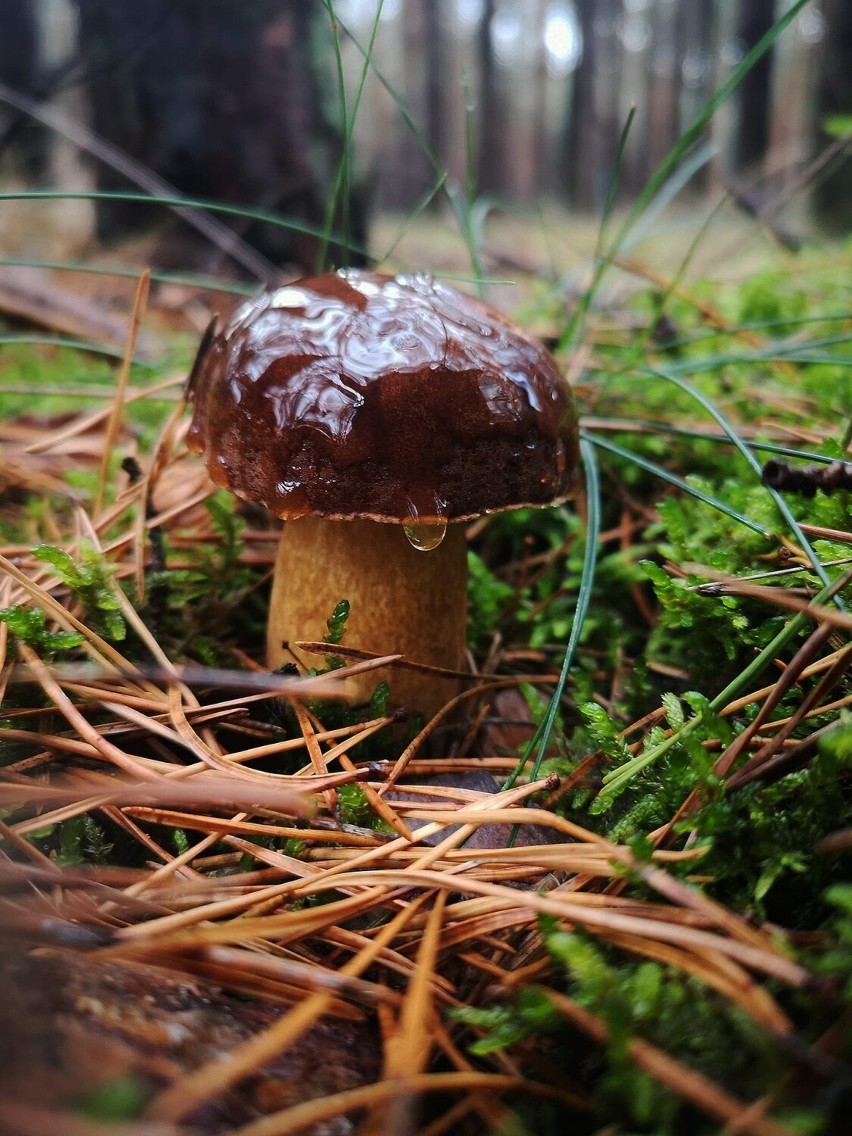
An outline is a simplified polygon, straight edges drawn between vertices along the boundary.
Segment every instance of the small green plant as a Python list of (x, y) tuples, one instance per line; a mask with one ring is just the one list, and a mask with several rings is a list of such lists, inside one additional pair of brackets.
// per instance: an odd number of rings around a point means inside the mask
[(0, 620), (6, 624), (11, 635), (25, 643), (40, 653), (68, 650), (78, 646), (85, 641), (85, 635), (79, 632), (67, 631), (55, 631), (47, 629), (47, 620), (45, 612), (39, 608), (32, 608), (20, 605), (0, 609)]
[(470, 1052), (479, 1055), (486, 1055), (506, 1048), (532, 1037), (557, 1033), (561, 1020), (559, 1015), (544, 992), (534, 987), (529, 987), (519, 991), (516, 997), (509, 1001), (485, 1008), (473, 1008), (451, 1011), (451, 1017), (481, 1032), (482, 1036), (469, 1045)]
[(109, 863), (115, 845), (107, 838), (101, 825), (89, 814), (83, 814), (67, 821), (58, 826), (59, 844), (58, 858), (61, 863), (68, 865), (83, 863)]
[[(350, 613), (350, 602), (346, 599), (342, 599), (335, 606), (326, 624), (328, 632), (323, 637), (323, 642), (333, 646), (341, 643), (345, 634), (347, 621)], [(326, 656), (325, 661), (329, 670), (340, 669), (345, 665), (345, 661), (338, 656)]]
[(171, 567), (172, 552), (167, 535), (162, 540), (162, 563), (147, 575), (148, 602), (143, 614), (160, 639), (173, 645), (172, 650), (179, 654), (185, 653), (211, 666), (218, 666), (229, 660), (229, 645), (236, 641), (245, 649), (265, 639), (266, 608), (259, 588), (260, 576), (257, 570), (241, 562), (246, 524), (236, 509), (234, 498), (228, 493), (218, 491), (204, 501), (215, 539), (192, 546), (189, 555), (191, 567)]
[(93, 629), (102, 636), (113, 641), (122, 641), (126, 634), (126, 625), (120, 610), (121, 604), (112, 583), (113, 570), (100, 552), (86, 542), (82, 542), (79, 561), (75, 561), (66, 551), (54, 545), (44, 544), (33, 549), (33, 556), (51, 567), (70, 590), (75, 600), (82, 606)]

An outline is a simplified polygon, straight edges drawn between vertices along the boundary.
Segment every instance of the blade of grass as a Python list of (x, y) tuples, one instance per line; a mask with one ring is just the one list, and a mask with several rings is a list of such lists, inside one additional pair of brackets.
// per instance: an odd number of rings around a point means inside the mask
[[(341, 222), (344, 239), (344, 254), (348, 253), (350, 236), (350, 203), (351, 183), (350, 168), (354, 126), (374, 51), (374, 47), (382, 11), (384, 0), (378, 0), (351, 113), (348, 112), (339, 23), (333, 0), (322, 0), (330, 20), (336, 67), (343, 137), (340, 157), (335, 178), (326, 208), (325, 224), (326, 232), (318, 250), (316, 271), (325, 271), (327, 254), (339, 204), (342, 212)], [(347, 256), (343, 267), (349, 267)]]
[(473, 239), (467, 195), (461, 192), (454, 192), (448, 181), (448, 174), (415, 120), (411, 111), (403, 97), (376, 64), (370, 53), (348, 25), (338, 17), (338, 24), (368, 64), (370, 69), (394, 103), (407, 128), (411, 131), (436, 175), (436, 182), (444, 190), (466, 244), (474, 276), (478, 279), (482, 278), (483, 272), (478, 247)]
[(516, 768), (504, 783), (503, 790), (512, 787), (534, 754), (531, 778), (537, 779), (555, 723), (565, 686), (572, 666), (583, 628), (591, 603), (595, 574), (601, 515), (598, 467), (593, 445), (588, 437), (582, 436), (580, 446), (586, 485), (586, 502), (587, 518), (583, 568), (575, 614), (561, 670), (546, 712), (534, 736), (526, 748)]
[[(143, 197), (150, 201), (161, 195), (176, 197), (178, 193), (173, 186), (119, 148), (96, 135), (80, 122), (70, 119), (50, 106), (45, 106), (0, 82), (0, 100), (35, 119), (122, 175), (132, 183), (148, 191)], [(185, 201), (170, 206), (188, 223), (204, 235), (215, 247), (254, 274), (261, 282), (268, 283), (275, 279), (278, 271), (273, 264), (243, 241), (238, 234), (209, 215), (206, 205), (196, 202)]]
[[(325, 228), (283, 216), (274, 212), (227, 203), (180, 196), (158, 195), (127, 191), (85, 191), (32, 190), (28, 191), (0, 191), (0, 201), (21, 200), (37, 201), (66, 200), (122, 201), (132, 203), (156, 204), (164, 207), (202, 209), (206, 211), (269, 224), (309, 236), (323, 238), (326, 234)], [(367, 250), (351, 241), (347, 243), (350, 250), (366, 256)], [(336, 243), (345, 244), (343, 236), (336, 233), (331, 237)], [(274, 278), (281, 274), (276, 268)]]
[(772, 47), (780, 35), (796, 18), (810, 0), (796, 0), (791, 6), (773, 25), (750, 51), (746, 53), (729, 78), (708, 101), (694, 120), (687, 128), (654, 172), (636, 199), (616, 237), (611, 250), (613, 254), (622, 247), (627, 236), (690, 148), (697, 140), (715, 113), (732, 95), (745, 77), (755, 65)]
[[(620, 420), (616, 418), (605, 419), (605, 427), (625, 433), (634, 433), (668, 434), (674, 436), (695, 438), (725, 445), (735, 445), (734, 440), (729, 436), (667, 422), (634, 418)], [(817, 452), (766, 441), (741, 438), (742, 442), (752, 451), (773, 453), (818, 463), (829, 464), (834, 461), (835, 457)], [(604, 428), (604, 420), (584, 419), (593, 427), (600, 429)], [(596, 442), (598, 435), (592, 430), (588, 430), (590, 437)]]
[(606, 450), (649, 472), (709, 505), (759, 534), (770, 539), (772, 534), (762, 526), (732, 508), (718, 498), (706, 493), (663, 467), (633, 452), (601, 438), (583, 429), (580, 435), (599, 448)]
[[(592, 280), (560, 341), (560, 349), (565, 350), (573, 341), (580, 321), (589, 307), (606, 268), (626, 245), (629, 236), (639, 220), (649, 209), (669, 180), (675, 176), (678, 167), (719, 108), (728, 100), (751, 69), (773, 45), (778, 37), (810, 0), (797, 0), (743, 58), (729, 78), (709, 100), (667, 154), (638, 195), (606, 253), (602, 253), (604, 224), (601, 228), (600, 252), (596, 254), (596, 269)], [(616, 161), (615, 181), (625, 139), (623, 132)]]
[[(46, 260), (30, 258), (0, 257), (0, 266), (37, 268), (54, 271), (88, 274), (137, 280), (139, 276), (140, 267), (126, 267), (107, 265), (99, 265), (82, 262)], [(178, 285), (210, 291), (222, 292), (245, 296), (253, 296), (257, 291), (256, 286), (235, 280), (223, 280), (219, 278), (205, 275), (157, 270), (150, 270), (150, 277), (152, 282)]]
[[(61, 336), (39, 335), (0, 335), (0, 345), (23, 344), (37, 346), (45, 346), (66, 347), (90, 354), (100, 355), (116, 360), (121, 360), (124, 356), (124, 352), (116, 348), (112, 348), (84, 340)], [(161, 370), (161, 365), (135, 357), (132, 361), (134, 366), (138, 366), (153, 372)]]
[(584, 291), (557, 344), (559, 352), (567, 350), (576, 340), (578, 333), (587, 314), (610, 260), (604, 253), (605, 238), (615, 204), (617, 189), (628, 137), (636, 112), (636, 107), (632, 106), (620, 135), (612, 173), (609, 180), (607, 192), (592, 259), (594, 270), (592, 280)]
[[(698, 402), (710, 416), (714, 418), (739, 451), (758, 480), (761, 481), (761, 469), (746, 443), (740, 438), (732, 423), (722, 413), (712, 400), (668, 370), (660, 368), (647, 368), (648, 373), (669, 381)], [(766, 485), (766, 491), (770, 496), (811, 563), (816, 574), (825, 586), (830, 586), (831, 582), (812, 546), (783, 497), (775, 490)], [(833, 595), (833, 601), (841, 610), (845, 611), (845, 606), (839, 595)]]

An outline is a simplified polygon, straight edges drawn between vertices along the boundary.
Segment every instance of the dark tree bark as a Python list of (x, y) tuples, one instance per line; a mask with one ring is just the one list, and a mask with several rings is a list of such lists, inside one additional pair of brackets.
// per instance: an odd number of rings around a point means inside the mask
[[(528, 183), (531, 187), (533, 195), (538, 197), (552, 193), (556, 187), (553, 182), (552, 164), (549, 160), (548, 91), (548, 73), (546, 53), (542, 46), (536, 63), (533, 78), (534, 92), (530, 155), (533, 171)], [(535, 20), (542, 36), (547, 8), (541, 0), (534, 7)]]
[(650, 176), (663, 160), (676, 140), (678, 124), (677, 119), (677, 95), (680, 84), (680, 62), (677, 57), (676, 30), (677, 11), (670, 5), (661, 5), (658, 0), (652, 10), (652, 42), (646, 58), (648, 90), (648, 130), (646, 152), (646, 178)]
[(569, 110), (566, 126), (563, 165), (569, 200), (574, 208), (595, 210), (600, 206), (613, 171), (622, 124), (618, 120), (617, 78), (620, 43), (616, 35), (621, 4), (619, 0), (574, 0), (583, 39), (583, 54), (569, 96)]
[[(228, 0), (79, 0), (81, 44), (95, 130), (178, 188), (184, 194), (271, 210), (321, 228), (324, 222), (327, 196), (339, 156), (340, 140), (324, 101), (324, 90), (333, 89), (333, 78), (322, 70), (331, 53), (317, 46), (325, 17), (323, 7), (296, 0), (255, 0), (237, 5)], [(319, 242), (281, 227), (236, 220), (231, 222), (244, 238), (277, 264), (294, 263), (308, 272), (315, 268)], [(135, 204), (109, 203), (99, 210), (99, 234), (109, 237), (152, 220)], [(124, 188), (127, 183), (104, 167), (98, 172), (102, 189)], [(177, 242), (181, 259), (187, 256), (186, 244)], [(334, 260), (345, 259), (338, 248)]]
[[(772, 52), (766, 52), (743, 79), (738, 94), (740, 109), (738, 129), (734, 139), (734, 152), (732, 156), (732, 166), (735, 173), (760, 162), (766, 153), (769, 135), (772, 80)], [(774, 20), (775, 0), (750, 0), (741, 6), (737, 34), (744, 52), (751, 50), (771, 27)]]
[(444, 65), (445, 53), (442, 0), (424, 0), (426, 84), (425, 101), (425, 128), (427, 141), (436, 157), (445, 162), (444, 148), (446, 109), (445, 105), (447, 78)]
[(438, 172), (444, 162), (445, 85), (443, 11), (443, 0), (424, 0), (416, 4), (405, 4), (402, 15), (403, 57), (405, 62), (405, 91), (408, 109), (420, 135), (414, 133), (406, 124), (402, 133), (393, 180), (397, 192), (387, 195), (384, 203), (391, 208), (410, 208), (415, 206), (436, 183)]
[[(823, 119), (833, 115), (852, 116), (852, 7), (847, 0), (827, 0), (822, 9), (826, 20), (826, 29), (822, 44), (822, 53), (817, 100), (819, 114)], [(852, 229), (852, 157), (847, 140), (846, 147), (825, 170), (817, 182), (814, 194), (814, 203), (820, 223), (827, 228), (847, 236)], [(818, 144), (821, 151), (831, 143), (831, 138), (821, 131), (818, 138)]]
[[(681, 59), (681, 86), (679, 92), (679, 119), (681, 132), (693, 122), (712, 94), (714, 69), (712, 59), (717, 37), (716, 5), (707, 1), (696, 4), (679, 5), (678, 17), (679, 25), (679, 35), (683, 44)], [(710, 168), (706, 164), (694, 177), (692, 184), (696, 189), (705, 189), (710, 180)]]
[[(33, 0), (0, 0), (0, 81), (16, 91), (31, 97), (42, 97), (44, 77), (39, 74), (35, 6)], [(44, 131), (25, 114), (0, 104), (0, 157), (4, 158), (11, 152), (29, 177), (36, 179), (41, 175), (43, 166)]]
[(500, 192), (504, 188), (505, 154), (505, 130), (504, 95), (499, 81), (498, 66), (493, 49), (492, 30), (496, 7), (495, 0), (485, 0), (477, 40), (478, 70), (478, 129), (477, 184), (480, 193)]
[(569, 203), (576, 208), (594, 208), (596, 195), (595, 191), (596, 133), (595, 82), (597, 47), (594, 25), (594, 0), (574, 0), (582, 38), (582, 54), (570, 92), (566, 126), (564, 160), (565, 183)]

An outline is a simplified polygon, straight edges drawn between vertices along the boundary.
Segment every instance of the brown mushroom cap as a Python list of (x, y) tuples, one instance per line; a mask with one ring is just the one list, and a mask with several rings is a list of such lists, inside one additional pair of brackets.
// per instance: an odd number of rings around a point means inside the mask
[(577, 419), (571, 392), (549, 353), (510, 321), (485, 304), (425, 275), (387, 276), (361, 271), (341, 271), (288, 284), (245, 304), (200, 352), (191, 381), (194, 414), (188, 437), (189, 447), (204, 456), (213, 480), (245, 498), (265, 504), (276, 516), (292, 519), (309, 514), (336, 519), (366, 518), (393, 522), (467, 519), (492, 511), (561, 501), (569, 494), (577, 461)]

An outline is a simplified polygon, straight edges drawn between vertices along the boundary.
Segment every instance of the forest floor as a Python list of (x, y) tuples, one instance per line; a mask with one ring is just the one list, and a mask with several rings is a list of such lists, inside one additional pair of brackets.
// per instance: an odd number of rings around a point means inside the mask
[[(490, 296), (552, 345), (582, 410), (584, 470), (573, 507), (502, 514), (469, 526), (471, 695), (460, 714), (399, 727), (382, 683), (364, 706), (336, 697), (359, 650), (344, 637), (324, 645), (315, 678), (269, 674), (263, 652), (276, 523), (218, 491), (186, 447), (185, 375), (209, 313), (237, 300), (168, 278), (155, 283), (139, 360), (125, 367), (125, 339), (145, 243), (92, 257), (128, 269), (127, 280), (69, 270), (41, 276), (118, 320), (108, 353), (9, 318), (0, 338), (0, 812), (3, 998), (0, 1034), (0, 1129), (12, 1136), (173, 1136), (319, 1133), (485, 1133), (640, 1132), (655, 1136), (732, 1131), (768, 1136), (840, 1132), (852, 1084), (852, 793), (850, 491), (817, 478), (848, 457), (852, 424), (850, 248), (813, 238), (796, 254), (755, 221), (725, 211), (711, 222), (696, 209), (656, 223), (596, 273), (599, 223), (551, 213), (532, 220), (492, 215), (477, 248)], [(370, 242), (392, 268), (470, 277), (470, 247), (445, 220), (379, 218)], [(449, 771), (496, 776), (502, 790), (434, 792), (434, 737)], [(777, 492), (760, 474), (769, 458), (809, 470), (808, 494)], [(474, 852), (468, 835), (498, 821), (522, 838)], [(393, 801), (386, 787), (405, 770), (408, 796)], [(415, 820), (429, 821), (433, 844), (410, 831)]]

